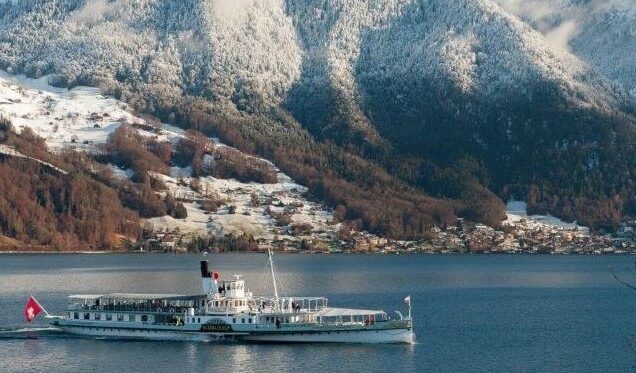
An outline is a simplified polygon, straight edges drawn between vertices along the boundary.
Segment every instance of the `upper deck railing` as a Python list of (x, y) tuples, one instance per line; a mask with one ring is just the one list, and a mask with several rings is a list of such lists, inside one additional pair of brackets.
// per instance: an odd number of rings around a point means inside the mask
[(306, 313), (317, 312), (327, 307), (328, 303), (328, 299), (324, 297), (282, 297), (276, 298), (260, 296), (251, 298), (252, 305), (259, 311), (263, 313), (297, 313), (302, 312)]

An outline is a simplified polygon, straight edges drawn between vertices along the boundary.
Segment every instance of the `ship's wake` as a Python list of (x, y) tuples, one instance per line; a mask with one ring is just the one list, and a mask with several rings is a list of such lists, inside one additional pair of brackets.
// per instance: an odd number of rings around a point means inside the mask
[(0, 340), (15, 339), (29, 339), (52, 338), (67, 338), (71, 337), (60, 329), (55, 327), (45, 326), (41, 327), (16, 327), (14, 328), (0, 327)]
[(146, 341), (151, 342), (205, 342), (209, 343), (230, 342), (235, 342), (235, 339), (220, 339), (203, 335), (181, 335), (167, 336), (159, 338), (126, 337), (122, 336), (101, 336), (81, 335), (68, 333), (59, 328), (50, 326), (44, 326), (40, 327), (0, 327), (0, 340), (16, 340), (39, 339), (87, 339), (107, 341), (129, 341), (142, 342)]

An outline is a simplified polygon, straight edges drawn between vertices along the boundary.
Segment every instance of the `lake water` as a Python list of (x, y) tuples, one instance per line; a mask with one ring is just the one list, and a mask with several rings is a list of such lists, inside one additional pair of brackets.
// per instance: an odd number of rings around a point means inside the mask
[[(406, 311), (401, 299), (412, 294), (417, 340), (416, 345), (267, 345), (231, 343), (159, 342), (103, 340), (69, 337), (48, 328), (42, 317), (31, 326), (22, 322), (22, 306), (32, 292), (52, 314), (64, 310), (67, 295), (81, 293), (124, 292), (197, 292), (200, 288), (198, 265), (199, 255), (148, 254), (144, 255), (0, 255), (0, 371), (85, 372), (91, 370), (120, 372), (245, 371), (302, 371), (325, 372), (379, 371), (410, 372), (632, 372), (636, 356), (628, 346), (629, 337), (636, 332), (636, 292), (616, 283), (607, 269), (610, 265), (630, 276), (625, 268), (633, 267), (634, 256), (383, 256), (341, 255), (277, 255), (275, 259), (283, 294), (328, 296), (333, 306), (369, 308)], [(260, 254), (224, 255), (208, 256), (222, 275), (244, 274), (249, 284), (263, 284), (267, 256)]]

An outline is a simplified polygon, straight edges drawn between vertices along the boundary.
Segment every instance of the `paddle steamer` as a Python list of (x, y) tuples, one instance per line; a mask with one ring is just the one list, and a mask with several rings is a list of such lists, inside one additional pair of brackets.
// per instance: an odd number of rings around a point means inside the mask
[(68, 298), (68, 309), (63, 316), (47, 316), (52, 324), (68, 333), (109, 338), (133, 338), (175, 340), (235, 340), (261, 342), (401, 343), (414, 343), (412, 325), (410, 296), (404, 299), (408, 306), (408, 317), (396, 312), (394, 317), (390, 317), (385, 311), (377, 310), (335, 308), (330, 306), (326, 297), (279, 297), (271, 250), (268, 254), (268, 271), (273, 283), (273, 296), (256, 296), (251, 293), (240, 275), (235, 275), (229, 279), (221, 279), (219, 272), (210, 270), (210, 264), (208, 260), (201, 261), (202, 294), (191, 295), (175, 294), (139, 294), (117, 293), (93, 295), (73, 295)]

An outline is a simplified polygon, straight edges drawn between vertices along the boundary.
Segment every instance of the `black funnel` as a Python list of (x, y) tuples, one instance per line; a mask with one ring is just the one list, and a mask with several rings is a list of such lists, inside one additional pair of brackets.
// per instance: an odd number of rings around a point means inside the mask
[(211, 278), (211, 274), (209, 266), (209, 262), (208, 260), (204, 260), (200, 262), (201, 273), (201, 277), (204, 278)]

